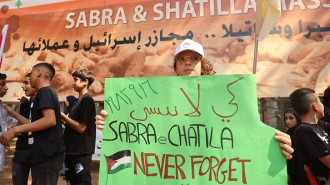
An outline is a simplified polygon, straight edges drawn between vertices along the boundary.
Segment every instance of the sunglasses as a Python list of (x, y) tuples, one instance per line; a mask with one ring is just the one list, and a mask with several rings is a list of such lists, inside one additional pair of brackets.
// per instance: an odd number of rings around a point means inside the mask
[(183, 63), (187, 61), (188, 59), (189, 58), (191, 62), (195, 63), (199, 62), (202, 58), (202, 56), (197, 54), (192, 54), (194, 55), (187, 56), (183, 56), (183, 55), (176, 57), (176, 61), (179, 63)]

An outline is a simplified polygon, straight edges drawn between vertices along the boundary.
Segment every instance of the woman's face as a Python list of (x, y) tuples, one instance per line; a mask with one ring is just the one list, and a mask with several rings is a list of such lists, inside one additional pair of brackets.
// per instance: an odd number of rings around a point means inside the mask
[(295, 116), (291, 113), (285, 113), (285, 123), (288, 128), (292, 128), (296, 126), (297, 126), (298, 121), (297, 120)]
[(176, 61), (175, 66), (176, 64), (176, 68), (175, 72), (176, 72), (178, 76), (197, 76), (201, 75), (201, 62), (202, 56), (196, 52), (188, 50), (180, 53), (176, 56)]

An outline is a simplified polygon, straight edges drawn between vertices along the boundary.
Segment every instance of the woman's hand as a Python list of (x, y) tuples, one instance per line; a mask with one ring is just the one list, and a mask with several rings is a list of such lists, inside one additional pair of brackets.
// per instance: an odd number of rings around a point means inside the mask
[(280, 147), (284, 148), (283, 149), (282, 152), (286, 158), (286, 159), (290, 159), (292, 158), (292, 154), (294, 151), (294, 149), (290, 146), (292, 146), (291, 139), (289, 135), (280, 131), (277, 131), (275, 135), (275, 139), (280, 142)]
[(95, 117), (96, 121), (95, 120), (96, 128), (101, 131), (102, 131), (104, 127), (105, 122), (104, 117), (105, 116), (109, 115), (108, 114), (105, 110), (101, 110), (100, 115), (98, 115)]

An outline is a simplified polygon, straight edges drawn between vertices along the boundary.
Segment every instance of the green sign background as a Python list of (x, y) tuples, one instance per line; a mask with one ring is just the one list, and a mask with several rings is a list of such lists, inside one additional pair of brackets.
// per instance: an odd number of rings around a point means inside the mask
[[(179, 184), (188, 185), (226, 184), (277, 185), (286, 184), (286, 161), (277, 142), (274, 138), (276, 130), (260, 122), (258, 111), (255, 75), (215, 75), (213, 76), (181, 77), (124, 78), (116, 78), (106, 79), (105, 90), (105, 99), (104, 106), (108, 113), (102, 139), (102, 148), (100, 160), (99, 184), (124, 185), (152, 185), (157, 184), (168, 185)], [(124, 150), (130, 150), (131, 156), (131, 166), (115, 173), (109, 173), (106, 157)]]

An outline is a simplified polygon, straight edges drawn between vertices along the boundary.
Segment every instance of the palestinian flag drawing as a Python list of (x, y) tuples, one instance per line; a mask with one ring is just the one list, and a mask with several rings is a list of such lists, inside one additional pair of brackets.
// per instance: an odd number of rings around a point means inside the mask
[(131, 168), (131, 151), (129, 150), (122, 150), (124, 151), (120, 151), (110, 156), (105, 156), (108, 168), (108, 174), (114, 174), (122, 170), (127, 168)]

